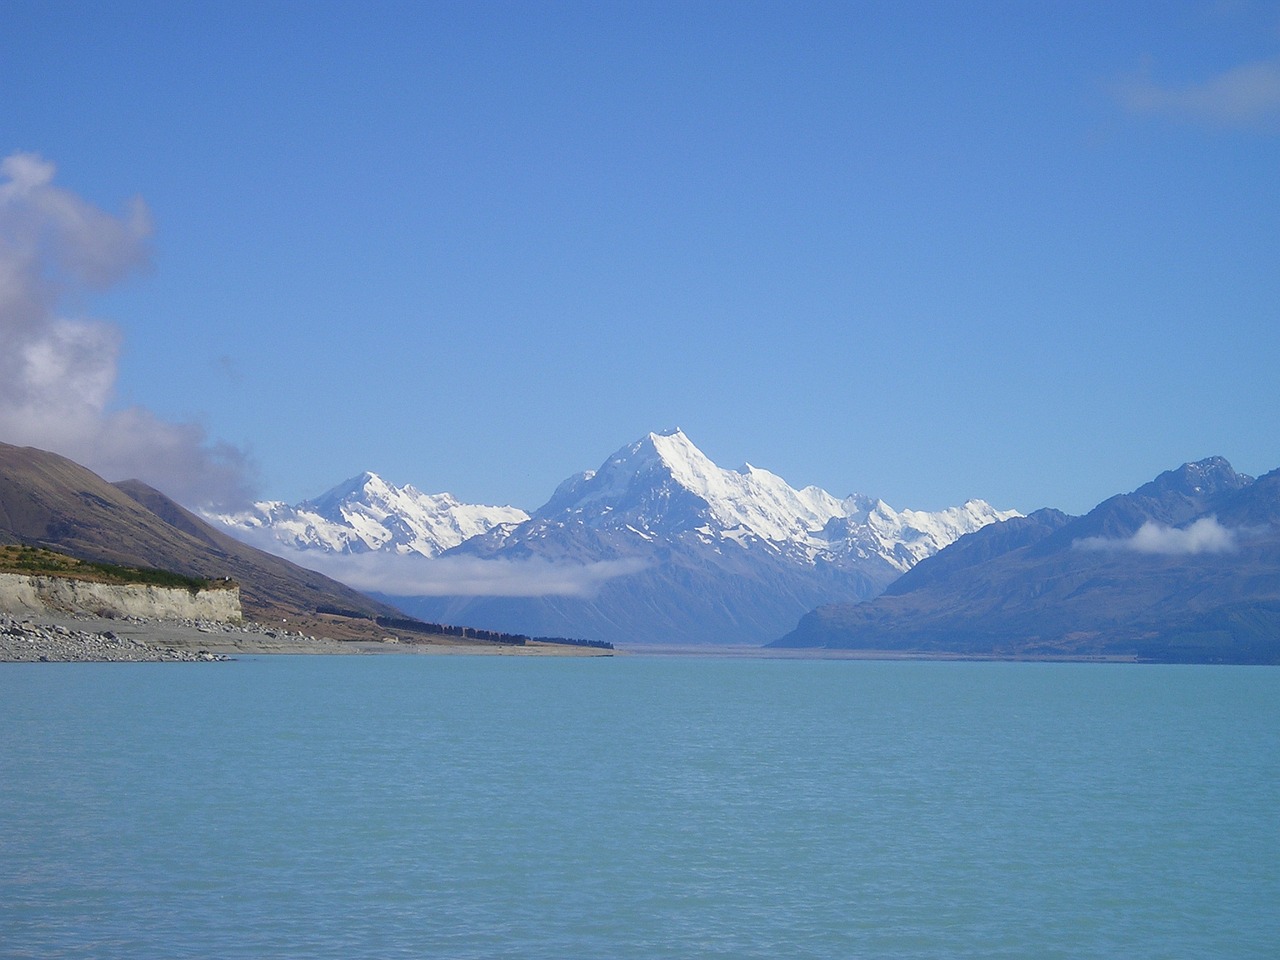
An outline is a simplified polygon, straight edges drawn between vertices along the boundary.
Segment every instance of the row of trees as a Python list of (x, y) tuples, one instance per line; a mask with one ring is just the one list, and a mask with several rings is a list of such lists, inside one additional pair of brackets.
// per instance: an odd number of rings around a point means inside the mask
[(381, 628), (426, 634), (451, 636), (512, 645), (524, 645), (530, 638), (523, 635), (512, 634), (469, 627), (464, 627), (421, 621), (416, 619), (378, 616), (375, 621)]
[(611, 650), (615, 648), (612, 643), (587, 639), (543, 636), (532, 638), (526, 635), (422, 621), (414, 618), (379, 616), (372, 618), (361, 612), (329, 605), (321, 605), (316, 608), (317, 614), (325, 614), (357, 619), (374, 619), (378, 626), (390, 630), (429, 635), (442, 635), (510, 645), (526, 645), (531, 639), (535, 642), (578, 646)]

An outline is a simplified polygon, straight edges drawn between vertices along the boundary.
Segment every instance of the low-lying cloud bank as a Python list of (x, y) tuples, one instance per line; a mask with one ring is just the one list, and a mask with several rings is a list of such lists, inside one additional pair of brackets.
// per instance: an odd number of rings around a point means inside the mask
[(585, 564), (558, 563), (536, 558), (521, 560), (450, 557), (425, 558), (416, 554), (403, 555), (380, 553), (335, 554), (291, 549), (270, 538), (262, 538), (252, 544), (358, 590), (395, 596), (538, 597), (550, 596), (592, 598), (605, 582), (642, 571), (648, 564), (642, 559), (603, 560)]
[(209, 441), (199, 424), (168, 422), (143, 407), (113, 408), (121, 334), (115, 325), (90, 318), (61, 316), (64, 304), (110, 287), (147, 262), (151, 222), (144, 203), (135, 198), (123, 216), (113, 216), (53, 183), (55, 168), (35, 154), (15, 153), (0, 161), (0, 441), (52, 450), (93, 469), (110, 480), (138, 478), (191, 506), (240, 503), (249, 500), (249, 466), (244, 452), (229, 444)]
[(1125, 551), (1144, 554), (1179, 555), (1211, 554), (1233, 552), (1237, 547), (1236, 532), (1221, 525), (1215, 517), (1204, 517), (1184, 528), (1170, 527), (1148, 521), (1129, 538), (1090, 537), (1075, 541), (1075, 548), (1090, 550)]

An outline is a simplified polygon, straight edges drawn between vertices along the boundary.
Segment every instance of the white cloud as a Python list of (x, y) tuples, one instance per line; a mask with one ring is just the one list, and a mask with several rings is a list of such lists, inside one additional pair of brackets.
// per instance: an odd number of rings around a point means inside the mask
[(401, 555), (375, 552), (356, 554), (340, 554), (293, 550), (275, 541), (273, 549), (265, 541), (255, 544), (361, 591), (371, 591), (396, 596), (467, 596), (512, 597), (562, 596), (588, 598), (594, 596), (606, 581), (636, 573), (647, 565), (642, 559), (601, 560), (585, 564), (558, 563), (536, 558), (519, 560), (448, 557), (428, 559), (416, 554)]
[(1075, 546), (1081, 549), (1123, 551), (1147, 554), (1180, 555), (1227, 553), (1237, 549), (1236, 532), (1221, 525), (1215, 517), (1205, 517), (1184, 528), (1170, 527), (1148, 521), (1129, 538), (1090, 537), (1076, 541)]
[(1122, 104), (1133, 112), (1169, 116), (1178, 119), (1218, 126), (1280, 128), (1280, 58), (1242, 64), (1200, 82), (1177, 85), (1159, 83), (1152, 78), (1148, 69), (1117, 85), (1116, 92)]
[(145, 408), (112, 409), (121, 333), (114, 325), (97, 320), (59, 316), (61, 304), (89, 290), (104, 290), (147, 262), (150, 219), (143, 201), (134, 199), (123, 216), (113, 216), (54, 184), (55, 167), (34, 154), (15, 153), (0, 161), (0, 440), (52, 450), (80, 462), (111, 480), (141, 478), (186, 504), (231, 503), (247, 499), (248, 464), (243, 452), (226, 443), (210, 443), (198, 424), (166, 422)]

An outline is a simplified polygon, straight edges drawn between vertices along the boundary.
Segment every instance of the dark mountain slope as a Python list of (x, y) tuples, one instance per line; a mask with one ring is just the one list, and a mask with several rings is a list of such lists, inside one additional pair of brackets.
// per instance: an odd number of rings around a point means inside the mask
[(912, 568), (891, 584), (884, 592), (889, 596), (905, 594), (942, 581), (976, 565), (1038, 543), (1075, 519), (1059, 511), (1046, 508), (1029, 515), (990, 525), (960, 539), (939, 553)]
[(1249, 486), (1234, 492), (1217, 503), (1215, 512), (1220, 522), (1231, 527), (1250, 528), (1280, 527), (1280, 468), (1261, 476)]
[(1116, 656), (1165, 661), (1280, 663), (1280, 470), (1256, 480), (1237, 474), (1219, 457), (1166, 473), (1132, 493), (1111, 498), (1075, 520), (1051, 510), (994, 525), (967, 536), (917, 565), (878, 599), (857, 605), (831, 605), (814, 610), (774, 646), (821, 647), (1003, 656)]
[(1035, 553), (1042, 556), (1057, 552), (1077, 541), (1092, 537), (1119, 538), (1133, 536), (1146, 521), (1169, 527), (1181, 527), (1210, 512), (1240, 491), (1248, 489), (1254, 482), (1253, 478), (1237, 473), (1223, 457), (1213, 457), (1168, 471), (1130, 493), (1113, 496), (1036, 546)]
[(66, 458), (33, 448), (0, 444), (0, 542), (48, 546), (84, 559), (141, 567), (153, 567), (202, 578), (229, 577), (239, 583), (246, 618), (268, 621), (288, 618), (292, 624), (313, 616), (318, 607), (336, 607), (372, 616), (396, 616), (398, 611), (323, 576), (257, 550), (218, 531), (159, 492), (135, 480), (113, 485)]

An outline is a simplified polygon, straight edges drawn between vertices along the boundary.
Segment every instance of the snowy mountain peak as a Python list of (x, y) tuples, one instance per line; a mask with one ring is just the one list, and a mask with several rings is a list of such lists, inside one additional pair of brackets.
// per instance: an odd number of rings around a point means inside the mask
[[(808, 559), (874, 552), (902, 571), (919, 559), (983, 524), (1014, 515), (996, 511), (980, 501), (934, 514), (910, 511), (899, 514), (881, 500), (855, 494), (841, 500), (815, 485), (796, 490), (777, 475), (748, 463), (734, 472), (719, 467), (697, 448), (681, 430), (651, 433), (617, 451), (599, 469), (572, 476), (534, 516), (541, 525), (575, 523), (600, 531), (644, 531), (646, 536), (696, 533), (706, 542), (731, 541), (738, 546), (753, 538)], [(914, 546), (904, 549), (899, 541), (908, 541)]]
[(210, 516), (223, 525), (273, 549), (284, 547), (295, 550), (317, 549), (327, 553), (360, 553), (379, 550), (432, 557), (500, 524), (522, 523), (529, 516), (519, 508), (464, 504), (448, 493), (424, 494), (409, 484), (400, 488), (367, 471), (336, 486), (317, 497), (292, 506), (276, 501), (263, 501), (240, 513)]
[[(394, 498), (393, 487), (375, 473), (366, 471), (333, 487), (317, 497), (305, 501), (299, 506), (324, 514), (339, 510), (342, 504), (357, 501), (370, 501), (375, 500), (385, 502)], [(412, 487), (407, 487), (403, 490), (412, 491)]]
[(666, 498), (674, 492), (679, 499), (690, 493), (700, 495), (718, 469), (678, 428), (664, 433), (651, 433), (619, 449), (596, 470), (576, 474), (562, 483), (548, 502), (535, 513), (535, 517), (544, 518), (565, 514), (587, 515), (600, 511), (610, 512), (623, 504), (661, 510), (660, 504), (650, 503), (655, 497)]
[(695, 489), (704, 483), (706, 479), (720, 469), (696, 447), (679, 428), (663, 433), (651, 433), (616, 452), (597, 473), (602, 474), (607, 472), (618, 478), (650, 473), (655, 469), (664, 471), (690, 489)]
[(640, 443), (649, 445), (672, 471), (690, 476), (700, 476), (716, 470), (716, 465), (697, 448), (679, 428), (664, 433), (651, 433)]

